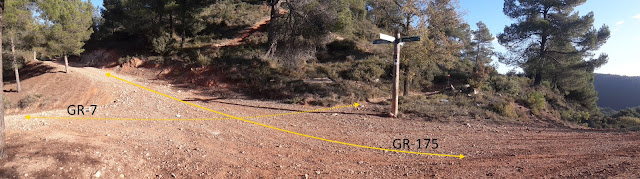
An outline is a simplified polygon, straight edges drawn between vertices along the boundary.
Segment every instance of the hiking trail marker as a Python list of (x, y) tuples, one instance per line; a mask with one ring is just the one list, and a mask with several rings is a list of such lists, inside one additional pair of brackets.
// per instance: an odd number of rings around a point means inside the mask
[(398, 117), (398, 104), (399, 82), (400, 60), (400, 46), (404, 45), (404, 42), (409, 42), (420, 41), (420, 36), (408, 37), (401, 37), (399, 32), (396, 31), (395, 37), (388, 35), (380, 33), (380, 39), (373, 40), (373, 44), (387, 44), (394, 43), (394, 68), (393, 72), (394, 76), (394, 81), (392, 90), (392, 100), (391, 113), (394, 117)]

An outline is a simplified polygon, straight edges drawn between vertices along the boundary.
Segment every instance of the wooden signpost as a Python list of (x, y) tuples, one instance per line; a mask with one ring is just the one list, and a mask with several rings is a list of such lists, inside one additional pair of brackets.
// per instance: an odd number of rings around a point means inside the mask
[(399, 32), (396, 32), (395, 37), (380, 33), (380, 39), (373, 40), (373, 44), (387, 44), (394, 43), (394, 68), (393, 72), (394, 76), (394, 80), (392, 92), (392, 100), (391, 113), (394, 117), (398, 117), (398, 106), (399, 84), (400, 62), (400, 47), (406, 42), (420, 41), (420, 36), (408, 37), (401, 37)]

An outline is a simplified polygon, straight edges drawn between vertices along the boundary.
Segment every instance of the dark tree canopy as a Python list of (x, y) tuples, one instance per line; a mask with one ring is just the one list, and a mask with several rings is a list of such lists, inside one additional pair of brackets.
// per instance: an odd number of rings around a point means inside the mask
[(84, 2), (80, 0), (72, 0), (68, 1), (58, 0), (52, 0), (50, 1), (37, 1), (40, 17), (43, 21), (47, 41), (46, 46), (49, 55), (55, 56), (72, 55), (78, 55), (84, 51), (84, 42), (88, 40), (93, 32), (91, 27), (92, 23), (93, 7), (90, 2)]

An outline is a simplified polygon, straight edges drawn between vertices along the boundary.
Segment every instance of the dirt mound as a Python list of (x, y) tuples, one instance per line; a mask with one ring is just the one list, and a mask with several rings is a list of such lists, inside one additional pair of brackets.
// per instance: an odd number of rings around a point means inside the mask
[(55, 109), (63, 109), (73, 104), (78, 105), (86, 105), (91, 104), (102, 105), (110, 102), (113, 97), (108, 93), (114, 89), (109, 88), (109, 85), (89, 78), (84, 74), (79, 74), (82, 70), (73, 69), (68, 73), (64, 73), (64, 66), (53, 62), (33, 62), (29, 63), (20, 71), (22, 79), (21, 81), (22, 91), (19, 93), (15, 92), (16, 86), (15, 82), (10, 82), (4, 85), (5, 94), (6, 98), (4, 104), (9, 107), (6, 111), (7, 114), (18, 114), (26, 112), (33, 112), (50, 110)]
[(120, 58), (120, 56), (117, 50), (100, 48), (101, 49), (93, 50), (87, 53), (83, 53), (81, 57), (80, 58), (79, 64), (82, 66), (101, 67), (114, 67), (118, 65), (118, 61)]

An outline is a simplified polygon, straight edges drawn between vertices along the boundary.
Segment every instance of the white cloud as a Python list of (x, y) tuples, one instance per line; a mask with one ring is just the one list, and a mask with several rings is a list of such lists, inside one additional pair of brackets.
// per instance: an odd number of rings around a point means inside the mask
[(616, 22), (616, 25), (621, 25), (625, 23), (625, 21), (620, 21)]
[(637, 19), (640, 19), (640, 14), (636, 15), (631, 18)]

